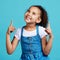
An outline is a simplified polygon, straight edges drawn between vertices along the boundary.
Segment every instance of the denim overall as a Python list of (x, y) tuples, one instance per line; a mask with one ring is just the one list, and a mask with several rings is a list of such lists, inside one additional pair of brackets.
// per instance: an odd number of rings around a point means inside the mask
[(37, 35), (36, 36), (28, 37), (24, 37), (23, 34), (23, 28), (25, 27), (22, 28), (21, 35), (21, 43), (22, 51), (21, 60), (49, 60), (48, 56), (45, 56), (42, 51), (41, 39), (39, 35), (38, 26), (36, 26), (36, 31)]

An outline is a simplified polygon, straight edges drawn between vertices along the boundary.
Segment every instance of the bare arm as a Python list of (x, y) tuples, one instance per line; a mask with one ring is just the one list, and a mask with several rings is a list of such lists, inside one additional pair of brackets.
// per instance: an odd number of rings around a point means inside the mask
[(52, 47), (52, 39), (54, 38), (49, 38), (48, 42), (46, 41), (46, 37), (43, 37), (42, 40), (42, 49), (44, 54), (47, 55), (49, 54)]
[(17, 37), (16, 39), (15, 36), (11, 43), (10, 38), (10, 34), (9, 36), (6, 32), (6, 46), (7, 52), (8, 54), (12, 54), (16, 47), (18, 43)]
[(10, 34), (11, 30), (13, 32), (15, 29), (12, 25), (11, 23), (7, 31), (6, 36), (6, 46), (7, 52), (8, 54), (12, 54), (16, 47), (18, 43), (18, 40), (15, 36), (13, 39), (11, 43), (10, 38)]
[(49, 40), (47, 42), (46, 37), (45, 35), (42, 39), (42, 49), (44, 54), (47, 55), (49, 54), (52, 47), (53, 36), (51, 30), (50, 26), (49, 25), (47, 30), (46, 28), (46, 32), (47, 32), (49, 36)]

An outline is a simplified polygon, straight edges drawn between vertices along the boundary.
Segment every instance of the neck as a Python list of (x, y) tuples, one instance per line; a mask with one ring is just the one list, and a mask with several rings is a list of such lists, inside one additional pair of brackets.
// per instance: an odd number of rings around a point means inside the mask
[(26, 30), (30, 30), (31, 31), (36, 29), (36, 25), (34, 24), (27, 24), (25, 27)]

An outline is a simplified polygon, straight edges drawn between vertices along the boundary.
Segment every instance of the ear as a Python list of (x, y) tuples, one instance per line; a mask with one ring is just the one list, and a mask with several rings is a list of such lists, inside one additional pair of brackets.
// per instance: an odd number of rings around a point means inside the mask
[(38, 18), (36, 21), (36, 23), (40, 23), (41, 22), (41, 18)]

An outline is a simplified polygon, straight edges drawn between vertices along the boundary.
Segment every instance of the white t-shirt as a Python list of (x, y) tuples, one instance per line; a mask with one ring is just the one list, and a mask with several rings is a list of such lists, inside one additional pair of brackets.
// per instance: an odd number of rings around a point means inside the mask
[[(32, 31), (28, 31), (24, 29), (23, 30), (23, 34), (22, 35), (26, 37), (31, 37), (37, 35), (37, 33), (36, 29)], [(38, 26), (39, 32), (40, 37), (42, 38), (48, 34), (45, 32), (45, 28), (44, 28), (40, 26)], [(21, 29), (23, 28), (18, 28), (15, 34), (15, 36), (19, 41), (21, 37)]]

